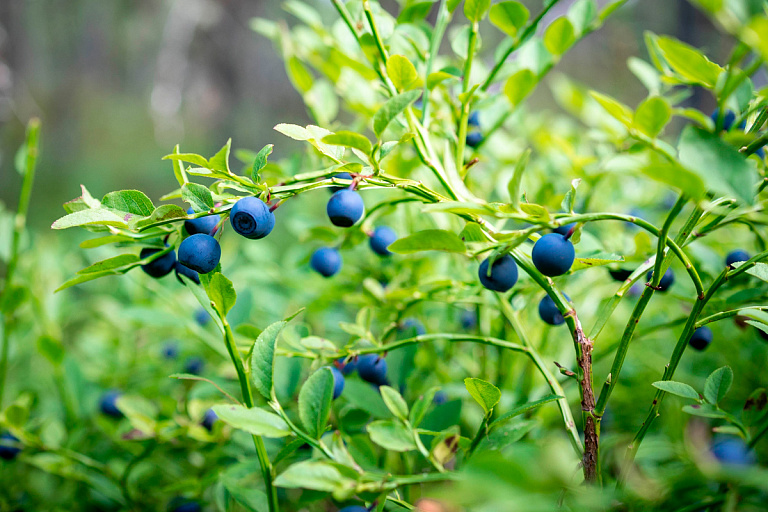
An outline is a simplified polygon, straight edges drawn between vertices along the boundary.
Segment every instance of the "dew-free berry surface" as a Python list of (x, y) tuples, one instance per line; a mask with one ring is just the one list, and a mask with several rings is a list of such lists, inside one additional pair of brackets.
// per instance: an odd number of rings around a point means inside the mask
[(376, 354), (365, 354), (358, 357), (357, 370), (361, 378), (366, 381), (376, 385), (383, 385), (387, 383), (387, 364), (385, 359)]
[(387, 249), (391, 244), (397, 240), (397, 235), (394, 230), (387, 226), (379, 226), (374, 231), (369, 241), (371, 249), (377, 254), (383, 256), (390, 256), (392, 253)]
[(22, 449), (18, 446), (13, 446), (21, 441), (9, 432), (3, 432), (0, 436), (0, 458), (7, 460), (11, 460), (15, 458)]
[(345, 387), (345, 380), (344, 376), (340, 370), (334, 366), (331, 366), (330, 368), (332, 372), (334, 380), (333, 397), (334, 400), (340, 397)]
[(316, 250), (312, 255), (310, 261), (311, 268), (325, 277), (330, 277), (339, 272), (342, 267), (342, 258), (338, 250), (334, 248), (324, 247)]
[[(538, 304), (538, 312), (541, 319), (547, 324), (555, 326), (563, 324), (565, 320), (553, 299), (549, 295), (545, 295)], [(569, 302), (571, 298), (564, 294), (565, 297)]]
[(117, 406), (116, 401), (121, 395), (120, 391), (111, 390), (104, 393), (101, 398), (99, 404), (100, 409), (103, 414), (116, 418), (120, 418), (124, 415)]
[(202, 234), (195, 234), (183, 240), (179, 247), (179, 262), (190, 269), (199, 273), (208, 273), (215, 269), (220, 260), (222, 251), (219, 243), (213, 236)]
[(575, 250), (573, 244), (562, 235), (557, 233), (550, 233), (541, 237), (534, 245), (532, 252), (532, 259), (535, 266), (541, 273), (547, 276), (552, 277), (563, 275), (569, 271), (575, 259)]
[(710, 328), (706, 326), (703, 326), (698, 328), (693, 332), (689, 341), (690, 346), (695, 349), (700, 351), (706, 349), (708, 345), (712, 342), (713, 338), (713, 333)]
[(479, 267), (478, 272), (479, 279), (484, 287), (490, 290), (501, 292), (505, 292), (512, 288), (516, 283), (518, 278), (518, 270), (517, 265), (513, 258), (507, 254), (495, 260), (488, 276), (489, 263), (490, 259), (485, 259)]
[(334, 193), (328, 201), (326, 209), (328, 217), (334, 225), (341, 227), (349, 227), (355, 224), (362, 216), (364, 212), (364, 203), (360, 194), (353, 190), (348, 189), (344, 189)]
[[(163, 277), (172, 271), (176, 262), (176, 254), (171, 250), (165, 254), (141, 266), (142, 270), (147, 274), (155, 278)], [(140, 258), (145, 259), (161, 251), (161, 249), (145, 248), (140, 251)]]
[(230, 223), (235, 232), (249, 239), (260, 239), (268, 235), (273, 229), (275, 225), (275, 215), (266, 204), (261, 199), (254, 197), (244, 197), (236, 202), (230, 211)]
[[(219, 215), (208, 215), (206, 216), (185, 220), (184, 225), (186, 230), (190, 235), (195, 234), (213, 234), (214, 229), (217, 227), (220, 219)], [(189, 208), (187, 212), (188, 215), (192, 215), (196, 213), (193, 208)]]
[(742, 262), (746, 261), (750, 259), (749, 253), (742, 249), (738, 249), (728, 253), (726, 257), (726, 265), (730, 266), (737, 262)]

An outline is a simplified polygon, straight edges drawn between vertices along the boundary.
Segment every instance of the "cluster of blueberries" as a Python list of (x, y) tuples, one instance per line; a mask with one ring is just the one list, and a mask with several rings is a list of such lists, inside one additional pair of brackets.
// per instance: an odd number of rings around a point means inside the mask
[[(722, 127), (723, 131), (728, 132), (733, 128), (736, 120), (736, 114), (731, 110), (726, 110), (723, 116), (723, 123)], [(716, 108), (710, 116), (713, 121), (716, 125), (719, 114), (719, 108)], [(765, 159), (765, 154), (764, 150), (761, 146), (755, 153), (760, 159)], [(746, 128), (746, 121), (744, 119), (737, 127), (743, 132)]]
[[(361, 195), (352, 188), (333, 187), (331, 190), (333, 193), (327, 204), (326, 211), (331, 222), (338, 227), (351, 227), (362, 218), (364, 211), (364, 205)], [(325, 277), (331, 277), (339, 272), (343, 263), (341, 255), (336, 247), (323, 247), (316, 250), (312, 255), (310, 261), (311, 268)], [(376, 254), (386, 257), (392, 254), (387, 248), (398, 238), (396, 232), (387, 226), (378, 226), (370, 235), (369, 243), (371, 248)], [(334, 177), (340, 179), (351, 180), (354, 178), (348, 173), (338, 173)]]

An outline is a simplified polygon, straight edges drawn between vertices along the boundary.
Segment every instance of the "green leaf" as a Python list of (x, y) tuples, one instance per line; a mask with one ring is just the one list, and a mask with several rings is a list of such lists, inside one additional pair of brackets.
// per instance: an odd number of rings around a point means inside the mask
[(511, 37), (515, 37), (520, 29), (525, 25), (530, 15), (529, 11), (522, 3), (515, 1), (503, 1), (493, 5), (490, 9), (489, 19), (492, 24)]
[(52, 229), (66, 229), (71, 227), (100, 225), (127, 228), (127, 220), (110, 210), (100, 209), (94, 209), (82, 210), (71, 213), (55, 221), (52, 225)]
[(697, 400), (701, 399), (699, 393), (689, 385), (684, 383), (673, 381), (658, 381), (651, 384), (656, 388), (666, 392), (681, 397)]
[(473, 22), (478, 22), (483, 19), (483, 18), (490, 8), (491, 0), (464, 0), (464, 13), (467, 18), (468, 19)]
[(403, 254), (408, 254), (423, 251), (434, 250), (447, 252), (460, 253), (466, 252), (466, 247), (461, 239), (453, 233), (448, 231), (436, 229), (430, 229), (417, 232), (403, 238), (400, 238), (390, 245), (388, 249), (394, 253)]
[(461, 0), (447, 0), (447, 4), (446, 5), (448, 9), (448, 11), (452, 13), (458, 6), (460, 4)]
[(557, 19), (548, 26), (543, 37), (543, 42), (548, 51), (554, 55), (558, 56), (563, 54), (575, 41), (574, 29), (570, 21), (565, 16)]
[(467, 222), (465, 226), (462, 230), (458, 235), (461, 240), (465, 242), (485, 242), (489, 240), (486, 234), (477, 222)]
[(417, 449), (413, 434), (401, 423), (394, 420), (379, 420), (371, 422), (367, 425), (366, 429), (372, 441), (376, 444), (388, 450), (399, 452), (405, 452)]
[(394, 118), (402, 112), (421, 95), (421, 91), (415, 90), (402, 93), (391, 98), (378, 110), (374, 116), (373, 121), (375, 135), (380, 138), (383, 132)]
[(685, 167), (698, 175), (709, 189), (739, 199), (749, 204), (753, 204), (755, 196), (755, 186), (757, 179), (755, 169), (741, 153), (714, 134), (696, 126), (689, 125), (682, 132), (679, 144), (679, 160)]
[(632, 127), (633, 123), (633, 111), (629, 107), (606, 95), (601, 94), (594, 91), (590, 91), (590, 95), (613, 117), (623, 124), (628, 129)]
[(378, 389), (381, 392), (382, 398), (387, 407), (393, 414), (393, 415), (402, 420), (406, 420), (408, 417), (408, 408), (407, 404), (401, 395), (396, 390), (389, 386), (382, 386)]
[(411, 88), (418, 80), (419, 76), (414, 66), (405, 56), (396, 54), (391, 56), (387, 59), (386, 66), (387, 74), (398, 90), (406, 90)]
[(122, 254), (117, 256), (106, 259), (93, 264), (78, 271), (78, 274), (86, 274), (96, 272), (100, 272), (114, 269), (130, 265), (140, 261), (140, 258), (134, 254)]
[(252, 166), (251, 177), (254, 182), (257, 182), (260, 171), (267, 165), (268, 157), (273, 151), (274, 145), (272, 144), (266, 144), (256, 155)]
[(712, 62), (698, 50), (674, 38), (662, 36), (657, 36), (656, 42), (664, 59), (676, 73), (688, 81), (700, 84), (711, 89), (715, 87), (719, 76), (723, 69), (718, 65)]
[(708, 404), (694, 404), (692, 405), (687, 405), (682, 408), (682, 411), (689, 414), (701, 417), (720, 419), (727, 418), (728, 414), (712, 405)]
[(263, 436), (275, 438), (284, 437), (291, 433), (290, 429), (283, 419), (276, 414), (256, 407), (250, 408), (240, 405), (232, 405), (224, 404), (212, 406), (212, 409), (221, 420), (234, 428), (247, 432), (253, 435)]
[(634, 115), (633, 123), (635, 127), (648, 136), (654, 138), (663, 130), (670, 118), (671, 114), (671, 108), (667, 101), (661, 97), (657, 96), (652, 96), (643, 101), (638, 107)]
[(335, 466), (328, 462), (312, 460), (307, 460), (291, 465), (275, 479), (274, 485), (278, 487), (288, 488), (309, 489), (317, 491), (329, 492), (340, 491), (346, 489), (353, 490), (356, 485), (356, 481), (342, 474)]
[(162, 221), (174, 219), (183, 219), (187, 217), (186, 211), (177, 205), (169, 204), (165, 204), (155, 209), (149, 217), (142, 219), (135, 223), (134, 227), (139, 230), (143, 227), (148, 225)]
[(433, 400), (438, 388), (433, 387), (418, 398), (414, 403), (410, 411), (409, 420), (413, 428), (416, 428), (423, 420), (433, 402)]
[(268, 512), (269, 508), (267, 496), (264, 492), (251, 486), (240, 485), (232, 478), (222, 474), (218, 479), (232, 497), (247, 510), (253, 512)]
[(576, 258), (570, 270), (575, 272), (575, 271), (598, 266), (602, 266), (624, 261), (624, 259), (621, 255), (609, 253), (598, 253), (589, 256)]
[(250, 368), (251, 380), (254, 385), (261, 395), (267, 400), (272, 400), (273, 380), (274, 371), (275, 349), (278, 336), (286, 324), (286, 321), (279, 321), (270, 325), (259, 334), (253, 345), (251, 352)]
[(598, 9), (595, 0), (578, 0), (569, 7), (567, 15), (572, 24), (574, 29), (577, 34), (582, 35), (593, 23), (597, 17), (597, 11)]
[(336, 133), (323, 137), (322, 142), (328, 144), (354, 148), (359, 150), (369, 156), (372, 150), (372, 145), (368, 138), (360, 134), (349, 131), (341, 131)]
[(571, 186), (569, 190), (561, 203), (561, 207), (564, 212), (573, 213), (574, 211), (574, 206), (577, 189), (581, 182), (580, 178), (571, 180)]
[(118, 270), (106, 270), (108, 271), (93, 272), (80, 275), (67, 281), (58, 287), (54, 292), (55, 293), (75, 285), (97, 279), (102, 277), (121, 274), (122, 272)]
[(213, 306), (216, 310), (221, 318), (225, 318), (228, 313), (235, 303), (237, 296), (233, 285), (231, 281), (218, 271), (210, 279), (209, 283), (206, 287), (206, 292)]
[(298, 57), (292, 56), (288, 58), (286, 65), (286, 71), (291, 82), (298, 91), (302, 93), (306, 93), (311, 89), (315, 79), (311, 73)]
[(489, 424), (489, 428), (495, 427), (515, 417), (530, 411), (547, 403), (564, 398), (561, 396), (551, 394), (540, 399), (517, 407), (501, 416)]
[(705, 381), (704, 395), (705, 399), (711, 404), (716, 405), (727, 393), (730, 388), (733, 381), (733, 370), (728, 366), (724, 366), (712, 372)]
[(37, 351), (47, 359), (54, 365), (58, 365), (63, 362), (66, 352), (60, 340), (48, 335), (41, 335), (37, 340)]
[(308, 140), (312, 138), (312, 136), (309, 131), (305, 128), (294, 124), (288, 124), (282, 123), (275, 126), (274, 130), (295, 140), (304, 141)]
[(182, 199), (186, 202), (190, 204), (196, 213), (204, 212), (214, 208), (215, 204), (210, 190), (205, 186), (195, 183), (190, 182), (183, 185), (181, 189), (182, 193)]
[(501, 391), (494, 385), (483, 380), (475, 378), (466, 378), (464, 381), (466, 388), (470, 394), (481, 406), (484, 410), (486, 414), (489, 414), (493, 408), (497, 405), (501, 398)]
[(180, 161), (190, 163), (199, 167), (208, 168), (209, 166), (208, 160), (200, 155), (189, 153), (184, 154), (174, 153), (163, 157), (163, 161), (168, 159), (176, 161)]
[(529, 69), (521, 69), (508, 78), (504, 86), (504, 93), (513, 107), (518, 105), (527, 97), (537, 84), (538, 79), (534, 72)]
[(124, 190), (107, 193), (102, 200), (102, 206), (108, 208), (122, 212), (130, 213), (135, 215), (146, 216), (151, 215), (155, 208), (152, 202), (143, 192), (136, 190)]
[(437, 71), (430, 74), (427, 78), (427, 87), (431, 90), (438, 85), (443, 82), (447, 80), (456, 80), (458, 77), (450, 73), (443, 71)]
[(753, 267), (745, 271), (748, 274), (756, 277), (768, 283), (768, 264), (760, 262), (757, 262)]
[(219, 171), (227, 174), (231, 174), (229, 163), (229, 158), (231, 147), (231, 137), (220, 151), (218, 151), (214, 156), (209, 159), (207, 167), (215, 171)]
[(521, 185), (523, 173), (527, 165), (531, 152), (530, 148), (525, 150), (525, 151), (515, 164), (513, 175), (507, 186), (508, 191), (513, 209), (519, 211), (521, 199)]
[(300, 419), (307, 430), (308, 435), (314, 438), (319, 438), (324, 432), (329, 418), (334, 384), (334, 379), (330, 368), (323, 367), (311, 375), (304, 384), (299, 392), (298, 403)]

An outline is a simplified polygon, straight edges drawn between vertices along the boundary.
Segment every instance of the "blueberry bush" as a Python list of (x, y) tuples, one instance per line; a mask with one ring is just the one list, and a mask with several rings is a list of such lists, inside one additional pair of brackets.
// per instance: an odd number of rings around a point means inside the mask
[[(18, 213), (1, 212), (8, 233), (2, 301), (3, 349), (0, 364), (0, 509), (5, 510), (345, 511), (764, 510), (768, 499), (768, 400), (765, 378), (768, 333), (767, 194), (768, 90), (757, 78), (768, 58), (768, 10), (760, 0), (698, 0), (693, 3), (735, 41), (729, 59), (721, 64), (674, 37), (645, 33), (647, 56), (630, 58), (628, 67), (649, 92), (635, 107), (551, 72), (571, 47), (603, 26), (627, 1), (577, 0), (551, 18), (566, 2), (543, 0), (535, 11), (514, 0), (401, 0), (395, 13), (370, 0), (331, 0), (332, 6), (288, 0), (291, 23), (252, 19), (253, 31), (272, 40), (315, 125), (278, 124), (275, 138), (259, 150), (233, 149), (231, 140), (210, 157), (175, 149), (163, 159), (179, 186), (154, 201), (138, 190), (111, 191), (98, 200), (84, 187), (52, 229), (84, 228), (79, 252), (51, 234), (33, 237), (23, 229), (34, 175), (40, 124), (33, 121), (15, 163), (23, 179)], [(694, 90), (710, 96), (718, 109), (707, 113), (685, 106)], [(305, 143), (305, 151), (275, 158), (271, 152), (287, 138)], [(546, 88), (556, 106), (535, 109), (525, 99)]]

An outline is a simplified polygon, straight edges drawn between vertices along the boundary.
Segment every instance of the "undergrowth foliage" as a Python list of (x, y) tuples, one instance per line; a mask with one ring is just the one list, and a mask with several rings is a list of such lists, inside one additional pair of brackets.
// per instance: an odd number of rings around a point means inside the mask
[[(204, 357), (167, 379), (167, 366), (143, 370), (144, 381), (83, 370), (77, 380), (96, 379), (112, 391), (102, 399), (99, 429), (117, 445), (112, 450), (45, 433), (44, 413), (24, 390), (0, 417), (24, 463), (89, 487), (90, 498), (120, 509), (157, 509), (173, 498), (226, 510), (513, 510), (691, 510), (724, 504), (759, 511), (768, 496), (765, 438), (768, 424), (764, 371), (768, 336), (765, 191), (768, 89), (752, 82), (768, 57), (768, 17), (758, 1), (693, 2), (736, 40), (730, 58), (721, 64), (675, 38), (645, 33), (647, 59), (632, 57), (627, 66), (649, 91), (636, 107), (551, 72), (571, 47), (610, 20), (626, 1), (577, 0), (552, 19), (564, 2), (546, 0), (535, 13), (517, 1), (476, 0), (403, 1), (395, 15), (371, 0), (331, 0), (334, 10), (291, 0), (284, 5), (298, 24), (252, 19), (253, 30), (275, 42), (315, 124), (278, 124), (275, 139), (258, 151), (232, 150), (231, 141), (210, 158), (176, 148), (165, 157), (179, 185), (155, 202), (138, 190), (111, 191), (98, 200), (84, 187), (52, 228), (84, 228), (97, 236), (80, 244), (110, 257), (90, 262), (56, 291), (105, 277), (119, 301), (148, 303), (130, 318), (141, 335), (194, 338), (185, 356)], [(4, 286), (5, 338), (1, 376), (5, 377), (13, 320), (26, 299), (10, 263)], [(38, 346), (62, 380), (76, 359), (65, 355), (60, 332), (44, 331)], [(525, 101), (545, 81), (561, 111), (536, 112)], [(711, 96), (718, 107), (713, 114), (684, 106), (694, 87)], [(301, 155), (269, 159), (284, 136), (307, 144)], [(61, 430), (74, 429), (83, 412), (69, 409)], [(103, 360), (120, 357), (118, 348), (101, 346)], [(24, 154), (33, 155), (37, 135), (33, 125)], [(21, 169), (26, 185), (35, 171), (33, 162)], [(162, 349), (166, 360), (178, 358), (175, 345)], [(89, 287), (74, 296), (87, 301)]]

